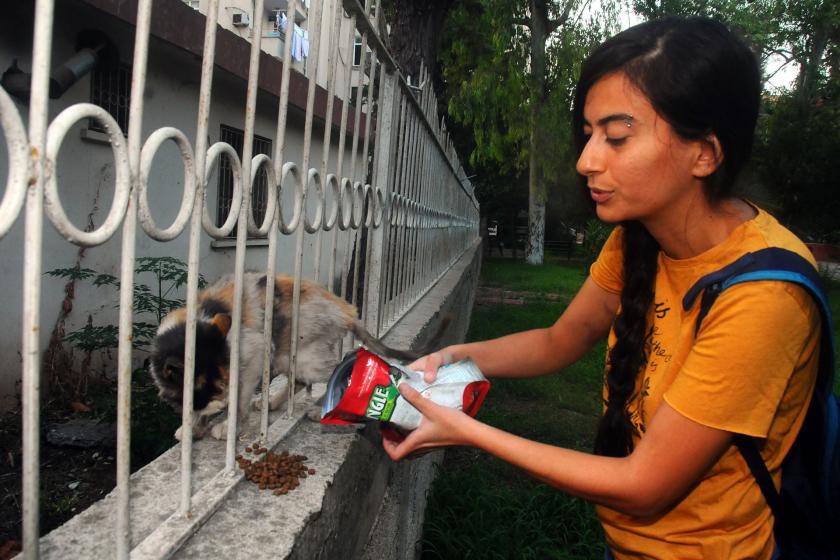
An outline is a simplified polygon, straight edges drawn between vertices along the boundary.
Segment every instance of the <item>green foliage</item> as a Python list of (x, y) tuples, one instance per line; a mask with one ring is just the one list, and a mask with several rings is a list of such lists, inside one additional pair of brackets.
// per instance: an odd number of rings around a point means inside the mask
[(116, 325), (95, 326), (88, 322), (84, 327), (68, 334), (64, 338), (65, 341), (80, 349), (87, 353), (102, 349), (113, 348), (118, 347), (118, 329)]
[[(141, 257), (136, 260), (135, 274), (153, 275), (155, 288), (135, 282), (133, 288), (133, 304), (135, 315), (152, 315), (158, 322), (133, 321), (132, 342), (134, 347), (145, 348), (151, 344), (160, 321), (167, 313), (184, 305), (184, 299), (171, 297), (172, 292), (186, 284), (188, 272), (185, 262), (173, 257)], [(117, 347), (119, 334), (117, 325), (93, 325), (90, 316), (85, 326), (66, 335), (63, 340), (89, 355), (93, 352)], [(100, 273), (90, 268), (73, 267), (53, 269), (44, 273), (54, 277), (78, 281), (90, 281), (96, 287), (108, 285), (120, 290), (120, 282), (114, 275)], [(205, 287), (207, 283), (203, 276), (199, 274), (198, 282), (199, 288)]]
[(603, 246), (613, 229), (613, 226), (604, 223), (597, 219), (593, 218), (587, 221), (585, 228), (584, 249), (585, 256), (588, 266), (595, 262)]
[[(840, 275), (836, 272), (830, 275), (826, 274), (827, 271), (821, 271), (823, 275), (824, 286), (831, 310), (835, 344), (835, 348), (840, 348)], [(835, 379), (834, 392), (840, 397), (840, 351), (835, 354), (835, 372), (837, 372)]]
[(836, 195), (837, 177), (835, 159), (840, 151), (840, 79), (821, 88), (824, 94), (819, 103), (812, 103), (792, 94), (766, 100), (766, 113), (760, 125), (760, 140), (756, 150), (756, 159), (759, 176), (775, 199), (779, 218), (813, 240), (831, 240), (838, 230), (837, 219), (840, 214), (840, 198)]
[[(613, 29), (615, 7), (610, 3), (586, 17), (581, 4), (576, 4), (568, 20), (547, 36), (544, 53), (535, 53), (532, 34), (533, 20), (527, 4), (510, 0), (468, 0), (456, 4), (449, 14), (439, 57), (448, 103), (448, 117), (454, 124), (470, 130), (473, 144), (469, 162), (481, 180), (477, 193), (484, 209), (522, 207), (531, 180), (530, 193), (544, 203), (546, 199), (563, 199), (555, 208), (566, 219), (581, 209), (571, 194), (578, 186), (574, 170), (569, 113), (573, 89), (585, 54)], [(561, 19), (567, 2), (546, 2), (548, 20)], [(544, 73), (536, 74), (536, 61), (541, 55), (545, 58)], [(529, 180), (528, 172), (532, 163), (536, 168)]]

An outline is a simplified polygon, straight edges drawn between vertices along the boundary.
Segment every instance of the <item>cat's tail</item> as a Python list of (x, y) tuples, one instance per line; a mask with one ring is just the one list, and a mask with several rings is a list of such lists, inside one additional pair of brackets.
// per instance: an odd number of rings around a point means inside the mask
[(452, 320), (452, 314), (446, 314), (442, 318), (434, 335), (420, 350), (414, 351), (396, 349), (388, 346), (368, 332), (363, 325), (358, 319), (354, 320), (351, 326), (351, 330), (355, 337), (376, 354), (405, 362), (412, 362), (427, 354), (432, 351), (437, 350), (445, 332)]

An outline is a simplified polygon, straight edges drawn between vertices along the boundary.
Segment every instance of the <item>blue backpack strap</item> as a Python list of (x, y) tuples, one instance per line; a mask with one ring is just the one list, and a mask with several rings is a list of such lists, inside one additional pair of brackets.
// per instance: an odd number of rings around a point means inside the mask
[(808, 291), (817, 303), (823, 324), (821, 343), (820, 371), (826, 373), (817, 381), (821, 386), (830, 389), (833, 385), (834, 359), (835, 354), (834, 341), (831, 330), (832, 318), (828, 301), (821, 287), (821, 281), (818, 272), (808, 260), (794, 252), (782, 248), (772, 247), (747, 254), (719, 270), (701, 278), (689, 289), (683, 299), (683, 309), (687, 311), (693, 306), (698, 296), (702, 291), (701, 310), (695, 325), (695, 333), (699, 331), (702, 322), (718, 295), (724, 290), (733, 285), (749, 281), (768, 280), (776, 280), (796, 283)]
[[(838, 411), (833, 394), (835, 353), (830, 306), (822, 289), (818, 272), (808, 260), (791, 251), (779, 248), (767, 248), (745, 255), (723, 268), (702, 278), (689, 289), (683, 300), (683, 309), (688, 311), (702, 292), (701, 307), (695, 326), (695, 336), (699, 330), (702, 322), (719, 294), (732, 285), (750, 281), (773, 280), (792, 282), (801, 286), (812, 295), (820, 311), (822, 326), (818, 377), (812, 404), (821, 396), (828, 404), (824, 413), (827, 417), (826, 426), (829, 431), (825, 436), (826, 441), (832, 442), (837, 440)], [(735, 436), (735, 443), (751, 470), (777, 520), (784, 520), (779, 494), (761, 457), (754, 439), (744, 436)], [(836, 448), (830, 447), (823, 459), (825, 473), (835, 462)], [(829, 476), (823, 478), (825, 496), (829, 495)], [(837, 503), (828, 505), (837, 507)]]

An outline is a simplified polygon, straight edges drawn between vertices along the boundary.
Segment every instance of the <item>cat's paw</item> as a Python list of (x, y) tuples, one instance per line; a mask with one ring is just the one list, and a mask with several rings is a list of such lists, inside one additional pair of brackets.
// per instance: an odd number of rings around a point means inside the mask
[(322, 410), (320, 405), (310, 405), (307, 409), (305, 415), (308, 420), (315, 422), (320, 422), (322, 416), (321, 414)]
[(212, 437), (218, 440), (225, 440), (227, 436), (227, 420), (225, 420), (212, 426), (210, 432)]
[(182, 441), (182, 432), (183, 426), (179, 426), (179, 427), (174, 434), (174, 438), (178, 441)]

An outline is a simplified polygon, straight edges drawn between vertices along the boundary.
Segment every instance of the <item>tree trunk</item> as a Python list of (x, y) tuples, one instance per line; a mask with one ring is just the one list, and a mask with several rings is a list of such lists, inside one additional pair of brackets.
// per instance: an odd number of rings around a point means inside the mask
[(535, 266), (543, 263), (544, 249), (546, 191), (545, 176), (542, 169), (542, 158), (539, 152), (543, 133), (543, 120), (539, 117), (547, 99), (546, 84), (546, 58), (545, 45), (549, 33), (548, 10), (545, 0), (532, 0), (530, 4), (531, 72), (532, 94), (530, 115), (531, 127), (529, 146), (529, 228), (528, 245), (526, 253), (526, 262)]
[(824, 28), (818, 27), (811, 38), (806, 44), (806, 51), (803, 55), (800, 61), (800, 71), (797, 81), (797, 87), (796, 89), (799, 99), (811, 103), (816, 100), (818, 88), (818, 79), (820, 70), (825, 52), (828, 46), (828, 31)]
[(429, 0), (422, 2), (411, 0), (390, 0), (389, 21), (390, 25), (389, 46), (396, 61), (405, 75), (417, 79), (420, 74), (421, 62), (425, 65), (433, 79), (437, 82), (437, 54), (446, 17), (455, 0)]

